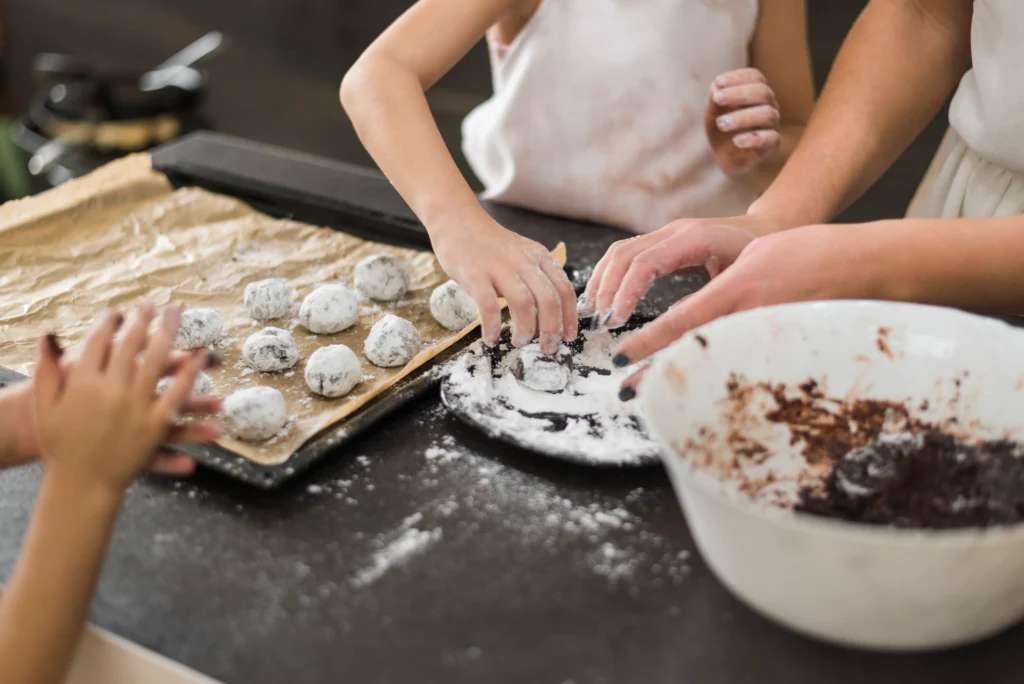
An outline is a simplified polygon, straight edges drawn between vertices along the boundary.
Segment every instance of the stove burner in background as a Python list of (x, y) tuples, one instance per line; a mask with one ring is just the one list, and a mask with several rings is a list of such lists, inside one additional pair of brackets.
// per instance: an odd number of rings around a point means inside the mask
[(112, 67), (66, 55), (42, 54), (35, 61), (35, 75), (39, 90), (27, 114), (11, 132), (15, 142), (30, 155), (28, 170), (31, 175), (45, 177), (54, 185), (92, 170), (120, 156), (150, 148), (176, 138), (185, 132), (205, 127), (199, 111), (207, 83), (206, 74), (190, 65), (219, 51), (223, 44), (223, 35), (213, 31), (151, 70)]

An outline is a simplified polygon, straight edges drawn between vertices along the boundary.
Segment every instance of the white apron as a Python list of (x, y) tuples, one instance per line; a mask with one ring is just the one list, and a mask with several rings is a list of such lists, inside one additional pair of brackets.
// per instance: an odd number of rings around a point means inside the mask
[(468, 115), (463, 124), (463, 151), (485, 188), (483, 198), (543, 212), (613, 225), (636, 232), (651, 232), (678, 218), (743, 214), (755, 197), (747, 188), (725, 176), (716, 163), (704, 131), (703, 114), (712, 79), (721, 73), (748, 66), (748, 46), (756, 26), (758, 0), (545, 0), (510, 46), (499, 46), (489, 35), (494, 95)]
[(972, 69), (963, 77), (950, 106), (950, 126), (907, 212), (907, 218), (983, 218), (1024, 213), (1024, 72), (1024, 39), (1024, 0), (975, 0), (971, 31)]

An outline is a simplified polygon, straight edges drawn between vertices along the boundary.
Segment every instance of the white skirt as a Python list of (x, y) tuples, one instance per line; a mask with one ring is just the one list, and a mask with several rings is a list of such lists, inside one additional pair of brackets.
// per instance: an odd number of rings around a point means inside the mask
[(1024, 213), (1024, 177), (991, 163), (971, 150), (955, 130), (949, 127), (906, 213), (906, 218), (984, 218), (1014, 215)]

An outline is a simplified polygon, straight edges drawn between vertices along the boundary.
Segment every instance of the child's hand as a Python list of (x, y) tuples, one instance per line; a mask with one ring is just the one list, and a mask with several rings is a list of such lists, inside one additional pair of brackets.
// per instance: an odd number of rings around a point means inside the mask
[(752, 68), (744, 68), (722, 74), (715, 78), (710, 91), (705, 113), (706, 134), (720, 168), (729, 176), (735, 178), (755, 170), (761, 161), (780, 146), (780, 114), (774, 93), (759, 70)]
[[(42, 459), (47, 469), (68, 473), (83, 487), (93, 485), (119, 494), (153, 459), (161, 442), (203, 441), (217, 438), (220, 429), (211, 422), (179, 427), (171, 424), (189, 405), (189, 394), (198, 372), (208, 363), (206, 351), (181, 361), (171, 389), (157, 397), (156, 384), (172, 359), (172, 349), (182, 313), (178, 308), (167, 309), (153, 340), (147, 340), (148, 328), (155, 315), (152, 305), (140, 305), (122, 339), (113, 341), (121, 319), (115, 312), (106, 312), (96, 323), (84, 343), (80, 359), (62, 372), (59, 349), (50, 335), (41, 339), (40, 360), (33, 383), (36, 433)], [(165, 454), (161, 459), (171, 470), (181, 470), (190, 460)], [(214, 409), (215, 400), (203, 408)]]
[[(34, 382), (26, 381), (0, 390), (1, 410), (9, 415), (10, 419), (3, 422), (11, 428), (5, 433), (4, 448), (0, 449), (0, 469), (19, 466), (38, 459), (40, 455), (35, 422), (35, 396), (33, 390)], [(149, 471), (156, 474), (188, 476), (194, 469), (194, 463), (179, 454), (161, 451), (150, 465)], [(222, 402), (220, 398), (213, 396), (190, 396), (182, 410), (181, 414), (205, 415), (218, 413)], [(164, 377), (175, 374), (184, 363), (202, 351), (198, 350), (193, 352), (174, 352), (170, 357), (163, 373)], [(56, 353), (61, 359), (62, 383), (75, 362), (63, 355), (63, 351), (57, 347)], [(218, 352), (208, 356), (207, 369), (216, 367), (223, 362), (223, 358)], [(170, 444), (182, 443), (187, 435), (178, 432), (170, 434), (165, 443)]]
[(448, 233), (435, 231), (433, 245), (436, 256), (447, 274), (464, 288), (475, 301), (480, 312), (482, 335), (485, 342), (492, 346), (498, 342), (501, 326), (501, 312), (497, 298), (502, 297), (507, 301), (512, 317), (514, 346), (522, 347), (539, 337), (541, 349), (546, 353), (554, 353), (562, 340), (571, 341), (577, 337), (576, 299), (574, 290), (561, 266), (541, 244), (511, 232), (488, 218), (471, 229)]

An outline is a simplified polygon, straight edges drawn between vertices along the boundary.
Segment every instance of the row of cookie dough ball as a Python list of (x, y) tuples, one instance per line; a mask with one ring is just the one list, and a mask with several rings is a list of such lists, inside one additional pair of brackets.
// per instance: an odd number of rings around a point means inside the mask
[[(341, 331), (354, 324), (358, 316), (358, 302), (354, 293), (340, 285), (330, 285), (318, 289), (304, 301), (300, 309), (300, 320), (307, 329), (317, 334), (332, 334)], [(399, 300), (408, 293), (410, 282), (409, 268), (405, 262), (393, 256), (381, 254), (368, 257), (358, 263), (354, 271), (355, 289), (365, 297), (376, 301), (391, 302)], [(250, 283), (245, 288), (243, 302), (245, 310), (256, 321), (266, 321), (284, 318), (290, 315), (293, 302), (291, 294), (284, 279), (275, 278)]]
[[(250, 441), (263, 441), (279, 433), (288, 420), (286, 405), (281, 393), (267, 386), (238, 391), (225, 400), (223, 413), (229, 432), (238, 438)], [(299, 322), (313, 334), (332, 334), (346, 330), (358, 321), (359, 307), (356, 295), (341, 284), (322, 285), (304, 299), (299, 312)], [(355, 353), (345, 345), (332, 345), (315, 351), (307, 362), (304, 377), (309, 390), (326, 397), (340, 397), (352, 390), (362, 377), (361, 363)], [(388, 314), (374, 325), (364, 345), (364, 353), (371, 362), (382, 367), (402, 366), (409, 362), (422, 347), (420, 336), (411, 322)], [(404, 262), (388, 255), (376, 255), (360, 261), (355, 270), (355, 286), (362, 295), (378, 301), (397, 301), (409, 291), (409, 272)], [(275, 372), (289, 369), (297, 363), (300, 354), (289, 331), (270, 327), (251, 335), (243, 345), (243, 360), (249, 367), (262, 372)], [(248, 284), (243, 297), (244, 310), (255, 320), (273, 320), (291, 315), (292, 298), (284, 279), (269, 279)], [(436, 288), (429, 299), (432, 315), (442, 326), (455, 331), (461, 330), (477, 319), (478, 312), (471, 298), (455, 282), (449, 281)], [(211, 345), (220, 340), (223, 333), (223, 316), (215, 309), (194, 309), (185, 312), (176, 347), (180, 349), (193, 349)], [(210, 391), (210, 379), (203, 374), (197, 380), (193, 393), (202, 394)]]
[[(253, 387), (233, 393), (223, 402), (222, 413), (228, 432), (237, 438), (248, 441), (264, 441), (279, 433), (289, 419), (283, 395), (278, 390), (268, 387)], [(348, 394), (362, 379), (362, 364), (356, 354), (346, 345), (337, 344), (319, 348), (312, 353), (305, 365), (304, 378), (308, 389), (322, 396), (334, 399)], [(375, 324), (366, 340), (364, 351), (368, 359), (376, 365), (384, 367), (403, 366), (411, 360), (422, 346), (419, 334), (410, 322), (389, 314)], [(278, 372), (292, 368), (299, 360), (299, 351), (290, 332), (277, 328), (266, 328), (248, 337), (243, 346), (243, 360), (249, 367), (262, 372)]]

